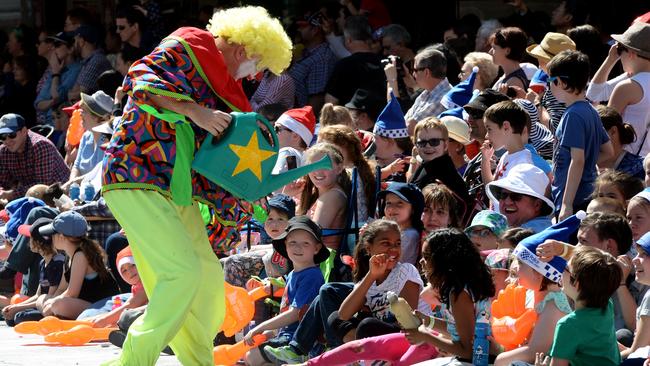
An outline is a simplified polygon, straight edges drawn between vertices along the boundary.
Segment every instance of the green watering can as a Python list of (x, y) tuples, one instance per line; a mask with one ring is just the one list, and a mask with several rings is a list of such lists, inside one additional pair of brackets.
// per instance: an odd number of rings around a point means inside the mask
[[(211, 134), (205, 139), (194, 159), (192, 165), (193, 169), (208, 179), (228, 191), (236, 197), (252, 202), (313, 171), (323, 169), (332, 169), (331, 159), (326, 155), (317, 162), (276, 175), (271, 174), (276, 163), (279, 149), (279, 142), (273, 126), (262, 116), (256, 113), (245, 113), (233, 112), (231, 123), (221, 138), (217, 142)], [(258, 122), (267, 127), (268, 131), (264, 132)], [(272, 139), (273, 145), (268, 142), (265, 135)]]

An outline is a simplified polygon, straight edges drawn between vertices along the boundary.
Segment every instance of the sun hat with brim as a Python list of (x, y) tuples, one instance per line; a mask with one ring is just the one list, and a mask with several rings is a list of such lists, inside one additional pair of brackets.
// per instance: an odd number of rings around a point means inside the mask
[(487, 184), (486, 192), (491, 201), (498, 201), (496, 197), (496, 191), (503, 189), (512, 192), (534, 197), (542, 200), (545, 204), (540, 215), (545, 216), (550, 215), (554, 210), (554, 205), (552, 201), (544, 195), (549, 183), (549, 178), (541, 169), (531, 164), (516, 164), (510, 171), (507, 176)]
[(90, 95), (80, 92), (82, 102), (86, 105), (91, 112), (97, 116), (104, 117), (111, 114), (113, 105), (113, 99), (103, 91), (98, 91)]
[(288, 225), (284, 232), (272, 242), (274, 248), (279, 254), (288, 259), (289, 259), (286, 247), (286, 238), (290, 232), (298, 230), (304, 230), (311, 234), (317, 242), (321, 243), (321, 247), (318, 253), (314, 257), (314, 263), (318, 264), (328, 259), (330, 254), (329, 251), (322, 242), (322, 236), (321, 229), (318, 224), (314, 223), (308, 216), (295, 216), (288, 221)]
[(470, 130), (469, 126), (465, 121), (460, 118), (454, 116), (448, 115), (443, 116), (439, 119), (447, 127), (448, 133), (449, 138), (462, 144), (466, 145), (471, 143), (470, 134)]
[(85, 236), (90, 229), (86, 220), (82, 215), (75, 211), (66, 211), (56, 216), (50, 224), (40, 227), (38, 230), (41, 235), (50, 236), (56, 233), (71, 237), (80, 237)]
[(566, 35), (560, 33), (548, 32), (539, 44), (534, 44), (526, 48), (528, 54), (536, 58), (544, 60), (548, 62), (556, 55), (565, 50), (575, 50), (576, 46), (573, 40)]
[(508, 271), (513, 259), (512, 253), (512, 249), (508, 248), (502, 248), (493, 250), (489, 253), (485, 259), (485, 264), (492, 270), (501, 270)]
[(617, 42), (641, 56), (645, 58), (650, 58), (650, 24), (638, 21), (634, 21), (630, 27), (622, 34), (612, 34), (611, 37)]
[(114, 127), (116, 124), (120, 119), (120, 117), (115, 117), (112, 121), (108, 121), (92, 128), (92, 131), (103, 134), (112, 135), (114, 131)]
[(42, 217), (37, 219), (31, 224), (24, 224), (19, 226), (18, 231), (21, 235), (38, 240), (43, 242), (51, 240), (51, 237), (40, 234), (39, 229), (40, 228), (53, 222), (53, 219), (46, 217)]

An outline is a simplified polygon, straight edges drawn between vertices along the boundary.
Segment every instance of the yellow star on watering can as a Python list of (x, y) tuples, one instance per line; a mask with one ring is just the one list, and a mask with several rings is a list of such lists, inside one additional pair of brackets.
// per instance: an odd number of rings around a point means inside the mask
[(263, 161), (275, 155), (274, 151), (263, 150), (259, 148), (257, 133), (255, 130), (246, 146), (231, 144), (229, 144), (229, 148), (238, 156), (239, 160), (232, 174), (234, 176), (249, 169), (258, 179), (260, 181), (262, 180), (261, 173), (261, 165)]
[[(255, 113), (243, 113), (233, 112), (230, 125), (219, 139), (213, 139), (212, 135), (208, 134), (194, 158), (192, 168), (198, 173), (229, 192), (234, 196), (252, 202), (261, 198), (289, 183), (306, 175), (310, 172), (319, 169), (332, 169), (331, 160), (327, 154), (317, 162), (299, 167), (279, 174), (272, 174), (273, 168), (277, 162), (279, 147), (279, 142), (272, 124), (263, 117)], [(266, 139), (265, 133), (269, 133), (270, 141)]]

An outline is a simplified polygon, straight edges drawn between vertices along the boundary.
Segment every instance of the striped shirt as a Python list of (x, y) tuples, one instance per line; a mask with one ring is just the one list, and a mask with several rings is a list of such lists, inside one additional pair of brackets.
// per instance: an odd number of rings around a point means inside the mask
[(289, 109), (293, 108), (294, 102), (295, 88), (293, 79), (292, 79), (287, 72), (277, 76), (268, 71), (266, 71), (257, 89), (251, 99), (251, 105), (254, 111), (256, 111), (261, 107), (266, 105), (278, 103)]

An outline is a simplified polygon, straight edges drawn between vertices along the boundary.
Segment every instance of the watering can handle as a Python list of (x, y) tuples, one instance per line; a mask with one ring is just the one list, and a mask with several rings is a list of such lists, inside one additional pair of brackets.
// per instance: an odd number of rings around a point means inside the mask
[(261, 114), (254, 112), (249, 112), (245, 113), (239, 112), (230, 112), (232, 119), (228, 127), (224, 133), (219, 139), (212, 138), (212, 144), (217, 144), (221, 139), (225, 137), (233, 127), (236, 123), (237, 118), (241, 118), (244, 114), (248, 115), (253, 114), (255, 115), (255, 122), (259, 121), (263, 123), (267, 128), (272, 139), (273, 146), (277, 146), (279, 149), (279, 141), (273, 125), (263, 116)]

